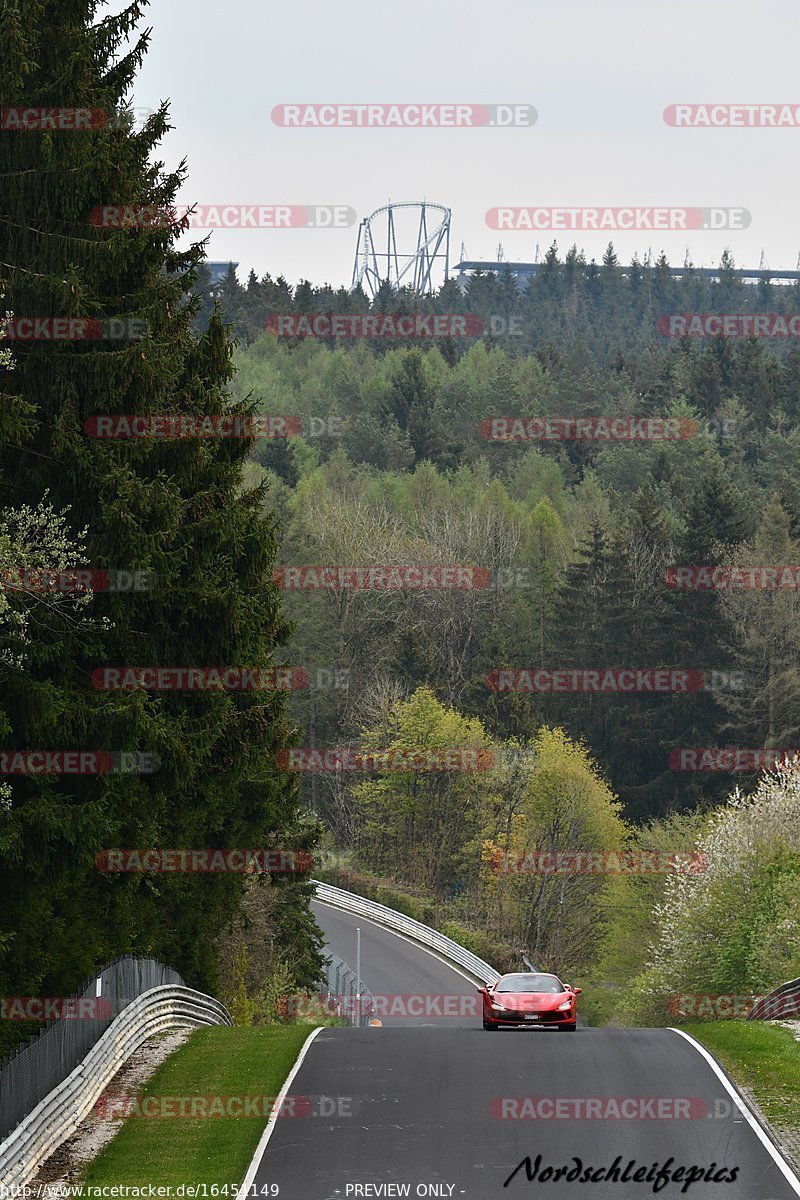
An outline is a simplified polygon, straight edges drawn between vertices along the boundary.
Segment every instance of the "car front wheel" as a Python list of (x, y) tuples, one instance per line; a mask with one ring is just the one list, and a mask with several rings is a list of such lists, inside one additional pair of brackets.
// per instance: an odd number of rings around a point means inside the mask
[(483, 1020), (483, 1029), (487, 1031), (497, 1031), (497, 1025)]
[(572, 1023), (570, 1024), (564, 1024), (557, 1027), (562, 1031), (575, 1031), (576, 1027), (576, 1023)]

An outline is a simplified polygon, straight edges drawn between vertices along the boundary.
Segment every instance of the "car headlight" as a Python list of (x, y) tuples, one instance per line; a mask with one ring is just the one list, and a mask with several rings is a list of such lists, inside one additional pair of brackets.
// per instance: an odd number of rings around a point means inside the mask
[(505, 1006), (501, 1004), (495, 1000), (492, 1000), (491, 1005), (492, 1008), (502, 1011), (505, 1011)]
[(562, 1011), (571, 1008), (572, 1004), (572, 1000), (570, 999), (565, 1001), (558, 1006), (558, 1011)]

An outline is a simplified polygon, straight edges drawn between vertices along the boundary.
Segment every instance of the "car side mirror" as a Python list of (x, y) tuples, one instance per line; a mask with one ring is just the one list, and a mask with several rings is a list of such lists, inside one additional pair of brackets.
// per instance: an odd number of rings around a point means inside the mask
[(583, 989), (579, 987), (571, 989), (572, 990), (576, 996), (577, 995), (581, 994)]
[(486, 986), (481, 986), (477, 988), (477, 992), (481, 994), (489, 992)]

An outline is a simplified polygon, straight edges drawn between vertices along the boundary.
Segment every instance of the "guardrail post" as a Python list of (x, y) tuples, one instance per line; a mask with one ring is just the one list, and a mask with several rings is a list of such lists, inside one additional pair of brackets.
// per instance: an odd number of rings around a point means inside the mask
[(360, 1027), (362, 1023), (361, 1000), (361, 930), (358, 926), (356, 929), (356, 988), (357, 998), (356, 1002), (358, 1006), (357, 1013), (357, 1025)]

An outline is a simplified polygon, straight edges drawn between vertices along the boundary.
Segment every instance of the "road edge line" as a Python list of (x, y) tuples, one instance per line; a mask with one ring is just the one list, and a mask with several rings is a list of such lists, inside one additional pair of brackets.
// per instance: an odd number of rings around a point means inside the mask
[(759, 1140), (764, 1146), (792, 1188), (795, 1194), (800, 1196), (800, 1179), (775, 1143), (765, 1130), (722, 1066), (708, 1050), (691, 1035), (680, 1029), (669, 1027), (669, 1031), (677, 1034), (689, 1042), (703, 1057), (726, 1088), (732, 1098), (738, 1102), (737, 1106)]
[(245, 1200), (253, 1184), (277, 1120), (282, 1103), (286, 1096), (289, 1088), (299, 1070), (312, 1043), (316, 1036), (324, 1030), (325, 1026), (320, 1026), (313, 1030), (301, 1047), (299, 1054), (276, 1099), (266, 1126), (259, 1141), (248, 1169), (237, 1194)]

